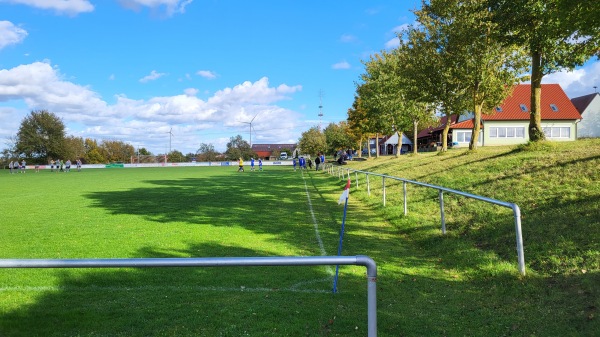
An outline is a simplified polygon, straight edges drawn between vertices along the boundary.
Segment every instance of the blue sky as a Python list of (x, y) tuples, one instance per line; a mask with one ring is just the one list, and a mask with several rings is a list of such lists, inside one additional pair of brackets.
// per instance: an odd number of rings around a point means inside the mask
[[(210, 143), (222, 151), (230, 137), (240, 134), (249, 142), (249, 121), (253, 119), (252, 143), (295, 143), (304, 130), (316, 125), (345, 120), (347, 110), (353, 102), (356, 82), (364, 69), (361, 61), (380, 51), (397, 45), (395, 31), (415, 20), (411, 11), (421, 3), (417, 0), (397, 1), (297, 1), (275, 0), (260, 1), (172, 0), (0, 0), (0, 137), (3, 141), (15, 135), (23, 118), (33, 110), (46, 109), (58, 115), (67, 126), (67, 134), (100, 140), (121, 140), (157, 154), (173, 149), (184, 153), (195, 152), (201, 143)], [(598, 62), (591, 61), (578, 70), (549, 75), (544, 83), (560, 83), (571, 98), (594, 92), (593, 86), (600, 86), (600, 67)], [(318, 117), (321, 96), (323, 117)]]

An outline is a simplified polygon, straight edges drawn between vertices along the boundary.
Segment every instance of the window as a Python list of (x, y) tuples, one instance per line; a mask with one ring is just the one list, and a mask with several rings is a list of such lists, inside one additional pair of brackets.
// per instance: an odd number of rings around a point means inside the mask
[(520, 107), (523, 112), (528, 112), (527, 106), (524, 104), (520, 104)]
[(550, 104), (551, 109), (555, 112), (558, 112), (559, 111), (558, 107), (554, 104)]
[(502, 107), (498, 106), (495, 108), (496, 112), (502, 112), (502, 110), (503, 112)]
[(454, 134), (455, 134), (455, 138), (454, 141), (461, 143), (468, 142), (470, 141), (471, 135), (471, 131), (455, 131)]
[(542, 129), (544, 133), (547, 138), (570, 138), (570, 127), (546, 127)]
[(490, 138), (524, 138), (525, 136), (525, 128), (523, 127), (491, 127), (489, 128)]

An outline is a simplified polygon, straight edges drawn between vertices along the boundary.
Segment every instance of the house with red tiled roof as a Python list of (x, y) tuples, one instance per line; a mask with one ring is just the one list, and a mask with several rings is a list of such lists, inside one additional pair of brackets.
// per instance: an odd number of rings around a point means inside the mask
[[(496, 107), (492, 113), (482, 115), (479, 146), (508, 145), (526, 143), (529, 139), (528, 129), (530, 114), (530, 84), (521, 84), (514, 87), (512, 92), (500, 106)], [(559, 141), (572, 141), (577, 139), (577, 123), (581, 121), (582, 116), (558, 84), (542, 84), (541, 107), (541, 126), (548, 140)], [(447, 143), (455, 147), (467, 147), (471, 139), (473, 121), (472, 116), (452, 117)], [(419, 144), (427, 144), (427, 142), (441, 142), (441, 133), (448, 118), (442, 118), (438, 127), (422, 131), (418, 136)]]
[(577, 138), (594, 137), (600, 137), (600, 93), (591, 94), (582, 96), (571, 99), (571, 101), (582, 116), (582, 120), (577, 125)]
[(268, 160), (275, 155), (278, 156), (282, 150), (287, 149), (293, 152), (286, 155), (291, 156), (297, 147), (297, 144), (252, 144), (252, 150), (256, 153), (258, 157), (263, 159)]

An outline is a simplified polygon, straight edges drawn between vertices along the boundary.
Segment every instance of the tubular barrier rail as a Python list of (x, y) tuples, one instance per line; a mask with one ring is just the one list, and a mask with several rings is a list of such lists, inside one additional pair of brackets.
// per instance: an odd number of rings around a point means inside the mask
[(354, 265), (365, 266), (367, 270), (367, 288), (368, 336), (373, 337), (377, 336), (377, 309), (376, 292), (377, 270), (376, 264), (370, 257), (360, 255), (356, 256), (326, 256), (304, 257), (242, 257), (220, 258), (148, 258), (126, 259), (9, 259), (0, 259), (0, 268), (118, 268), (181, 267), (224, 267), (247, 266), (305, 266), (328, 265)]
[(408, 215), (407, 184), (412, 184), (438, 190), (439, 205), (440, 209), (442, 234), (446, 234), (446, 229), (443, 194), (445, 192), (455, 194), (493, 204), (511, 209), (513, 212), (516, 235), (516, 245), (518, 260), (519, 271), (521, 275), (526, 275), (521, 224), (521, 214), (519, 206), (516, 204), (451, 189), (439, 186), (392, 176), (370, 172), (345, 168), (328, 164), (324, 169), (331, 175), (337, 174), (339, 179), (347, 177), (347, 179), (352, 180), (350, 172), (354, 172), (357, 189), (359, 185), (358, 173), (366, 175), (367, 192), (370, 197), (370, 187), (369, 176), (376, 176), (382, 178), (382, 188), (383, 206), (386, 206), (386, 178), (403, 182), (404, 210), (404, 214)]

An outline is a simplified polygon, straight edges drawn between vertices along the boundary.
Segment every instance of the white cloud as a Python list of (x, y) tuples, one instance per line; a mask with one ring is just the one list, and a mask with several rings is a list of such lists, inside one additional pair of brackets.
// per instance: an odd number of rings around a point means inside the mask
[(589, 94), (594, 93), (594, 86), (600, 87), (600, 62), (596, 61), (591, 61), (583, 66), (585, 67), (578, 68), (572, 71), (562, 71), (544, 76), (542, 83), (559, 83), (569, 98), (573, 98)]
[(144, 77), (139, 80), (142, 83), (147, 83), (147, 82), (155, 80), (166, 75), (165, 73), (159, 73), (154, 70), (152, 70), (150, 74)]
[(201, 70), (196, 73), (196, 74), (207, 79), (215, 79), (217, 76), (218, 75), (214, 72), (207, 70)]
[(351, 67), (351, 65), (346, 61), (342, 61), (337, 63), (336, 63), (332, 65), (332, 69), (337, 69), (335, 70), (344, 69), (350, 69)]
[(340, 39), (341, 42), (346, 43), (351, 43), (356, 41), (357, 39), (356, 37), (350, 34), (343, 34)]
[(14, 25), (11, 21), (0, 21), (0, 50), (7, 46), (20, 43), (27, 37), (28, 33), (23, 29)]
[(185, 12), (185, 7), (190, 4), (194, 0), (119, 0), (122, 6), (134, 10), (138, 10), (142, 7), (146, 7), (155, 10), (159, 10), (164, 9), (166, 15), (169, 16), (176, 14)]
[(385, 48), (388, 49), (392, 49), (398, 47), (400, 43), (400, 41), (398, 37), (397, 37), (390, 40), (385, 43)]
[(71, 16), (77, 15), (81, 13), (90, 12), (94, 10), (94, 6), (87, 0), (18, 0), (0, 0), (0, 2), (5, 2), (15, 4), (20, 4), (42, 9), (47, 10), (53, 10), (60, 14), (73, 15)]
[(254, 82), (247, 81), (235, 86), (219, 90), (206, 100), (196, 97), (199, 91), (194, 88), (187, 88), (181, 95), (155, 97), (148, 99), (134, 99), (122, 94), (115, 96), (115, 104), (109, 104), (88, 87), (64, 80), (65, 76), (48, 62), (38, 62), (0, 70), (0, 102), (24, 102), (27, 108), (16, 108), (0, 107), (0, 116), (10, 113), (12, 123), (0, 123), (0, 136), (15, 135), (20, 120), (32, 110), (44, 109), (54, 113), (63, 120), (70, 135), (98, 139), (115, 139), (127, 142), (135, 146), (145, 147), (154, 153), (163, 153), (168, 142), (168, 131), (173, 128), (172, 148), (186, 153), (195, 151), (201, 142), (212, 143), (219, 150), (223, 151), (229, 137), (239, 134), (248, 139), (248, 124), (244, 123), (256, 116), (253, 125), (253, 140), (277, 143), (289, 141), (298, 122), (299, 114), (275, 104), (279, 101), (291, 99), (291, 95), (301, 90), (302, 86), (282, 84), (275, 87), (270, 85), (267, 77)]

